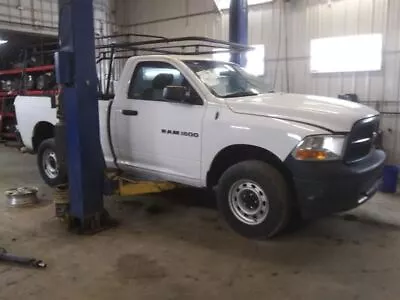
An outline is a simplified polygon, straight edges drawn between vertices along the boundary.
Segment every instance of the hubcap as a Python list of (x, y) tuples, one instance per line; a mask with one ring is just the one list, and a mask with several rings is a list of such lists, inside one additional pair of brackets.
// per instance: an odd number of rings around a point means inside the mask
[(248, 225), (257, 225), (263, 222), (266, 218), (268, 214), (269, 210), (269, 202), (267, 197), (265, 193), (261, 187), (256, 183), (250, 180), (240, 180), (233, 184), (229, 192), (229, 202), (230, 208), (233, 213), (237, 219), (244, 223)]
[(43, 154), (42, 163), (43, 169), (47, 177), (51, 179), (55, 179), (58, 176), (59, 172), (56, 154), (53, 150), (49, 149), (45, 150)]

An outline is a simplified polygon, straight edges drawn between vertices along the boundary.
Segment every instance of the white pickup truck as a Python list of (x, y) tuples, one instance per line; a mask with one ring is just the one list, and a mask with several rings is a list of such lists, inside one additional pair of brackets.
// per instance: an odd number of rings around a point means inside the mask
[[(314, 217), (351, 209), (368, 200), (377, 190), (385, 158), (385, 153), (374, 148), (374, 142), (379, 126), (379, 113), (368, 107), (348, 101), (317, 96), (276, 93), (269, 93), (264, 83), (247, 73), (235, 64), (185, 56), (150, 55), (130, 58), (127, 62), (118, 84), (114, 101), (99, 101), (99, 114), (102, 148), (107, 168), (117, 168), (136, 177), (175, 182), (190, 186), (216, 188), (219, 209), (228, 222), (237, 232), (249, 237), (271, 237), (283, 229), (294, 211), (300, 211), (304, 217)], [(65, 171), (58, 168), (54, 145), (54, 126), (57, 121), (55, 105), (50, 97), (35, 97), (19, 96), (15, 102), (19, 132), (26, 147), (38, 153), (38, 163), (41, 175), (48, 184), (54, 185), (65, 178)]]

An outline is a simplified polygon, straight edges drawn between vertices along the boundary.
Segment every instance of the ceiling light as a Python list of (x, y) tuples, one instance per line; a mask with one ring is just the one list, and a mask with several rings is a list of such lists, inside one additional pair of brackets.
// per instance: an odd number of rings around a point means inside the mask
[(8, 43), (8, 40), (6, 40), (0, 39), (0, 45), (2, 45)]
[[(229, 9), (231, 1), (232, 0), (214, 0), (216, 5), (219, 10), (225, 10)], [(249, 6), (266, 3), (272, 2), (275, 0), (247, 0)]]

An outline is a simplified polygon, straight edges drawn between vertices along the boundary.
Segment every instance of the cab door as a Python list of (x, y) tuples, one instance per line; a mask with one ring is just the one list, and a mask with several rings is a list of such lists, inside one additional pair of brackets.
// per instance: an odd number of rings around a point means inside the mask
[[(178, 69), (170, 63), (158, 61), (148, 61), (138, 63), (133, 74), (128, 91), (123, 99), (118, 99), (115, 109), (121, 114), (116, 121), (118, 135), (118, 162), (127, 171), (139, 171), (155, 175), (160, 175), (160, 179), (175, 180), (191, 183), (200, 178), (201, 147), (203, 118), (205, 114), (205, 106), (196, 92)], [(171, 86), (185, 86), (188, 91), (188, 96), (195, 97), (199, 101), (189, 101), (196, 104), (170, 102), (163, 98), (164, 87)]]

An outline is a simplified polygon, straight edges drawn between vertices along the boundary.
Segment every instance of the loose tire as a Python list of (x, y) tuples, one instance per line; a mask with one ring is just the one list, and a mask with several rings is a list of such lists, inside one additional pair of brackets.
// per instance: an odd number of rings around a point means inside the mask
[(37, 161), (38, 166), (40, 174), (42, 178), (49, 186), (54, 187), (63, 184), (67, 183), (67, 170), (60, 168), (57, 162), (55, 141), (52, 137), (51, 139), (47, 139), (43, 141), (40, 145), (38, 150)]
[(238, 233), (249, 238), (270, 238), (277, 234), (284, 229), (289, 219), (292, 208), (287, 184), (281, 173), (271, 166), (261, 161), (244, 161), (230, 167), (222, 176), (219, 181), (217, 192), (217, 196), (218, 208), (230, 226)]

